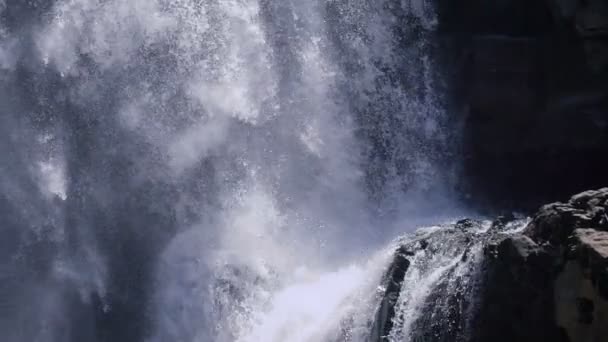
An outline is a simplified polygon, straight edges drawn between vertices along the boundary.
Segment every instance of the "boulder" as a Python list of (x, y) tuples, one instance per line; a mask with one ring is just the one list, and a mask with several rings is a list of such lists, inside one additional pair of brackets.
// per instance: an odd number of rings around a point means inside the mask
[[(371, 326), (370, 340), (375, 342), (388, 341), (392, 338), (389, 334), (395, 329), (400, 330), (403, 316), (398, 316), (397, 307), (400, 302), (400, 296), (407, 295), (419, 287), (425, 288), (424, 282), (430, 278), (434, 280), (426, 284), (429, 292), (419, 294), (412, 300), (418, 301), (417, 316), (410, 321), (412, 333), (411, 338), (416, 341), (442, 341), (465, 342), (467, 315), (473, 301), (474, 282), (471, 278), (474, 274), (466, 271), (475, 265), (475, 253), (471, 251), (472, 246), (482, 241), (483, 237), (475, 232), (481, 229), (482, 222), (470, 219), (464, 219), (456, 223), (443, 226), (439, 229), (408, 237), (402, 240), (385, 272), (380, 285), (381, 293)], [(413, 282), (405, 284), (406, 274), (411, 271), (418, 275), (408, 279)], [(438, 269), (444, 269), (440, 273), (433, 275)], [(418, 297), (424, 295), (423, 299)]]
[(543, 206), (536, 214), (530, 224), (525, 230), (524, 234), (541, 243), (549, 243), (555, 246), (562, 247), (566, 245), (568, 238), (576, 228), (593, 227), (600, 230), (608, 230), (608, 188), (603, 188), (598, 190), (588, 191), (575, 195), (566, 203), (554, 203)]
[(586, 191), (573, 196), (566, 203), (551, 203), (540, 208), (522, 234), (510, 235), (496, 235), (484, 248), (485, 256), (479, 302), (471, 341), (543, 341), (596, 342), (605, 341), (608, 334), (608, 219), (606, 215), (608, 208), (608, 187), (598, 190)]
[(608, 300), (608, 232), (604, 231), (599, 231), (592, 229), (577, 229), (574, 235), (575, 247), (577, 252), (576, 256), (581, 267), (588, 270), (588, 275), (593, 287), (604, 300)]
[(537, 265), (537, 271), (548, 269), (553, 274), (547, 284), (547, 291), (553, 293), (552, 315), (560, 331), (567, 336), (568, 341), (598, 342), (605, 341), (608, 331), (608, 187), (597, 190), (586, 191), (571, 197), (567, 203), (555, 203), (542, 206), (523, 233), (540, 245), (551, 257), (551, 262), (543, 266)]
[(499, 216), (493, 221), (491, 226), (490, 229), (492, 231), (501, 231), (507, 229), (509, 223), (513, 222), (516, 218), (514, 214), (510, 213), (508, 214)]
[[(396, 305), (404, 291), (413, 291), (430, 277), (437, 277), (427, 284), (429, 290), (417, 305), (418, 316), (411, 322), (411, 339), (415, 341), (492, 342), (533, 342), (544, 341), (567, 342), (605, 342), (608, 333), (608, 188), (578, 193), (564, 203), (554, 203), (542, 206), (522, 233), (504, 228), (513, 221), (513, 216), (502, 216), (493, 221), (489, 229), (481, 229), (490, 223), (466, 219), (419, 236), (403, 240), (384, 276), (381, 295), (372, 326), (371, 341), (387, 341), (393, 328), (398, 328), (403, 317), (396, 312)], [(414, 283), (404, 283), (409, 277), (407, 272), (417, 272)], [(439, 273), (433, 274), (438, 269), (445, 268)], [(444, 260), (452, 260), (448, 265)]]
[(576, 229), (570, 239), (569, 250), (566, 262), (562, 270), (558, 275), (555, 281), (555, 302), (557, 323), (566, 331), (570, 341), (597, 342), (605, 341), (608, 334), (608, 232), (591, 229)]
[(478, 294), (479, 306), (477, 310), (471, 341), (479, 342), (488, 341), (565, 341), (563, 333), (553, 319), (553, 296), (552, 287), (553, 275), (551, 271), (552, 261), (548, 253), (528, 237), (523, 235), (515, 235), (487, 245), (484, 250), (486, 257), (481, 275), (482, 288)]

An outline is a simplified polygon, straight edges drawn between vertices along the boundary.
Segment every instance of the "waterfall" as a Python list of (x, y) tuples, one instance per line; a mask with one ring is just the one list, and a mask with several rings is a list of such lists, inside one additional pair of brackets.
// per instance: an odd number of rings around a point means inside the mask
[[(4, 341), (190, 341), (364, 341), (382, 294), (378, 287), (396, 245), (393, 239), (421, 223), (443, 219), (457, 211), (449, 196), (454, 167), (452, 139), (435, 72), (431, 36), (437, 20), (432, 2), (424, 0), (347, 1), (343, 0), (282, 1), (274, 0), (90, 0), (22, 1), (0, 0), (0, 152), (1, 271), (0, 300), (0, 334)], [(407, 318), (423, 305), (416, 301), (447, 272), (467, 273), (453, 268), (465, 249), (450, 247), (428, 265), (422, 251), (413, 262), (418, 273), (407, 273), (407, 285), (416, 287), (399, 299), (392, 339), (405, 339), (415, 322)]]

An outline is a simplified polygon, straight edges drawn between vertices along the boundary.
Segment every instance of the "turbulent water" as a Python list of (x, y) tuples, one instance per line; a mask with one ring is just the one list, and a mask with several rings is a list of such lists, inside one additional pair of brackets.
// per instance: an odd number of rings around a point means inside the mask
[[(437, 19), (432, 3), (424, 0), (130, 0), (0, 0), (0, 334), (2, 341), (151, 341), (244, 341), (363, 341), (370, 338), (370, 324), (378, 305), (378, 286), (394, 250), (393, 239), (419, 224), (453, 214), (450, 188), (455, 171), (453, 137), (442, 102), (440, 80), (435, 68), (432, 38)], [(390, 338), (407, 341), (421, 294), (461, 252), (447, 249), (430, 274), (422, 264), (407, 275), (411, 290), (398, 301), (400, 315)]]

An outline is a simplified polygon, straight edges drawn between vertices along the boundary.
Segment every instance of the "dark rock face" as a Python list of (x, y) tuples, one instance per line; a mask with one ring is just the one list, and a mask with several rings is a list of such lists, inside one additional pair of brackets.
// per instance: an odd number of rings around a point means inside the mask
[(439, 40), (444, 56), (444, 74), (451, 78), (454, 112), (460, 112), (464, 156), (462, 192), (470, 196), (468, 201), (484, 209), (507, 208), (534, 210), (541, 205), (583, 190), (604, 185), (603, 165), (608, 165), (608, 7), (603, 0), (530, 0), (488, 1), (470, 0), (463, 2), (440, 0), (439, 5), (440, 19)]
[(387, 341), (387, 338), (393, 326), (393, 319), (395, 316), (395, 308), (400, 292), (405, 275), (410, 265), (410, 261), (406, 257), (412, 255), (412, 252), (408, 251), (406, 246), (402, 246), (395, 252), (395, 256), (384, 277), (383, 281), (385, 290), (375, 317), (371, 335), (373, 341)]
[(518, 235), (504, 239), (496, 244), (489, 244), (485, 250), (487, 257), (484, 263), (483, 287), (479, 294), (481, 301), (475, 324), (475, 328), (470, 341), (565, 341), (561, 332), (554, 320), (553, 315), (554, 309), (552, 287), (553, 276), (551, 264), (552, 260), (547, 253), (527, 236)]
[(543, 206), (537, 213), (525, 233), (536, 241), (550, 243), (555, 246), (565, 246), (566, 240), (576, 228), (584, 228), (593, 227), (600, 230), (608, 230), (608, 188), (604, 188), (599, 190), (584, 192), (574, 196), (566, 203), (554, 203)]
[[(509, 217), (499, 217), (486, 228), (478, 220), (462, 220), (449, 227), (432, 233), (424, 239), (406, 242), (398, 251), (385, 276), (386, 290), (377, 312), (371, 341), (385, 341), (401, 314), (396, 308), (404, 291), (413, 289), (407, 286), (408, 272), (420, 266), (420, 256), (432, 260), (432, 254), (421, 254), (420, 250), (442, 253), (447, 249), (453, 248), (462, 254), (434, 283), (419, 309), (419, 315), (412, 324), (410, 339), (416, 341), (461, 341), (484, 342), (488, 341), (509, 342), (515, 341), (604, 342), (608, 332), (608, 188), (575, 194), (567, 203), (555, 203), (543, 206), (522, 231), (509, 232)], [(462, 268), (476, 263), (468, 263), (474, 248), (480, 248), (482, 252), (476, 267)], [(436, 241), (442, 241), (441, 248), (437, 248)]]
[(591, 229), (577, 229), (574, 234), (574, 241), (572, 245), (575, 249), (573, 254), (582, 267), (589, 270), (589, 278), (593, 282), (593, 286), (597, 288), (599, 295), (606, 300), (608, 300), (608, 232)]
[(568, 245), (569, 249), (563, 269), (559, 274), (555, 282), (556, 319), (559, 325), (563, 327), (571, 341), (605, 341), (608, 331), (607, 321), (608, 317), (608, 232), (591, 229), (576, 229), (571, 237)]
[(605, 340), (608, 315), (605, 289), (608, 284), (608, 232), (606, 213), (608, 194), (608, 188), (584, 192), (574, 196), (566, 203), (555, 203), (543, 206), (523, 232), (486, 247), (487, 257), (483, 274), (484, 287), (480, 294), (482, 303), (479, 309), (473, 341), (536, 341), (540, 340), (597, 342)]
[[(475, 306), (475, 295), (477, 284), (475, 280), (478, 253), (473, 250), (482, 244), (487, 235), (483, 234), (482, 222), (466, 218), (452, 225), (447, 225), (422, 237), (415, 237), (404, 242), (395, 253), (395, 257), (387, 269), (382, 282), (383, 292), (376, 311), (369, 341), (393, 341), (405, 336), (414, 341), (429, 341), (462, 342), (467, 341), (470, 329), (470, 314)], [(401, 311), (405, 308), (410, 308), (410, 315)], [(428, 291), (417, 291), (421, 288), (428, 288)], [(415, 275), (406, 276), (411, 273)]]

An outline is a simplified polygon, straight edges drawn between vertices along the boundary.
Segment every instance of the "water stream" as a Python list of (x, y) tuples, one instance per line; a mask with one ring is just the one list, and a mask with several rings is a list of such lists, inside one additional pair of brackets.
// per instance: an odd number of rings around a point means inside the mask
[[(0, 228), (4, 237), (0, 245), (2, 280), (0, 287), (0, 335), (3, 341), (106, 341), (195, 342), (364, 341), (370, 338), (371, 323), (380, 300), (381, 280), (396, 246), (395, 239), (421, 225), (441, 222), (460, 213), (452, 199), (451, 186), (456, 168), (454, 133), (449, 129), (434, 64), (432, 38), (437, 19), (432, 1), (423, 0), (308, 0), (87, 0), (27, 1), (0, 0)], [(394, 341), (408, 340), (414, 319), (429, 291), (447, 272), (466, 273), (457, 263), (466, 246), (446, 245), (446, 249), (432, 257), (416, 251), (390, 337)]]

